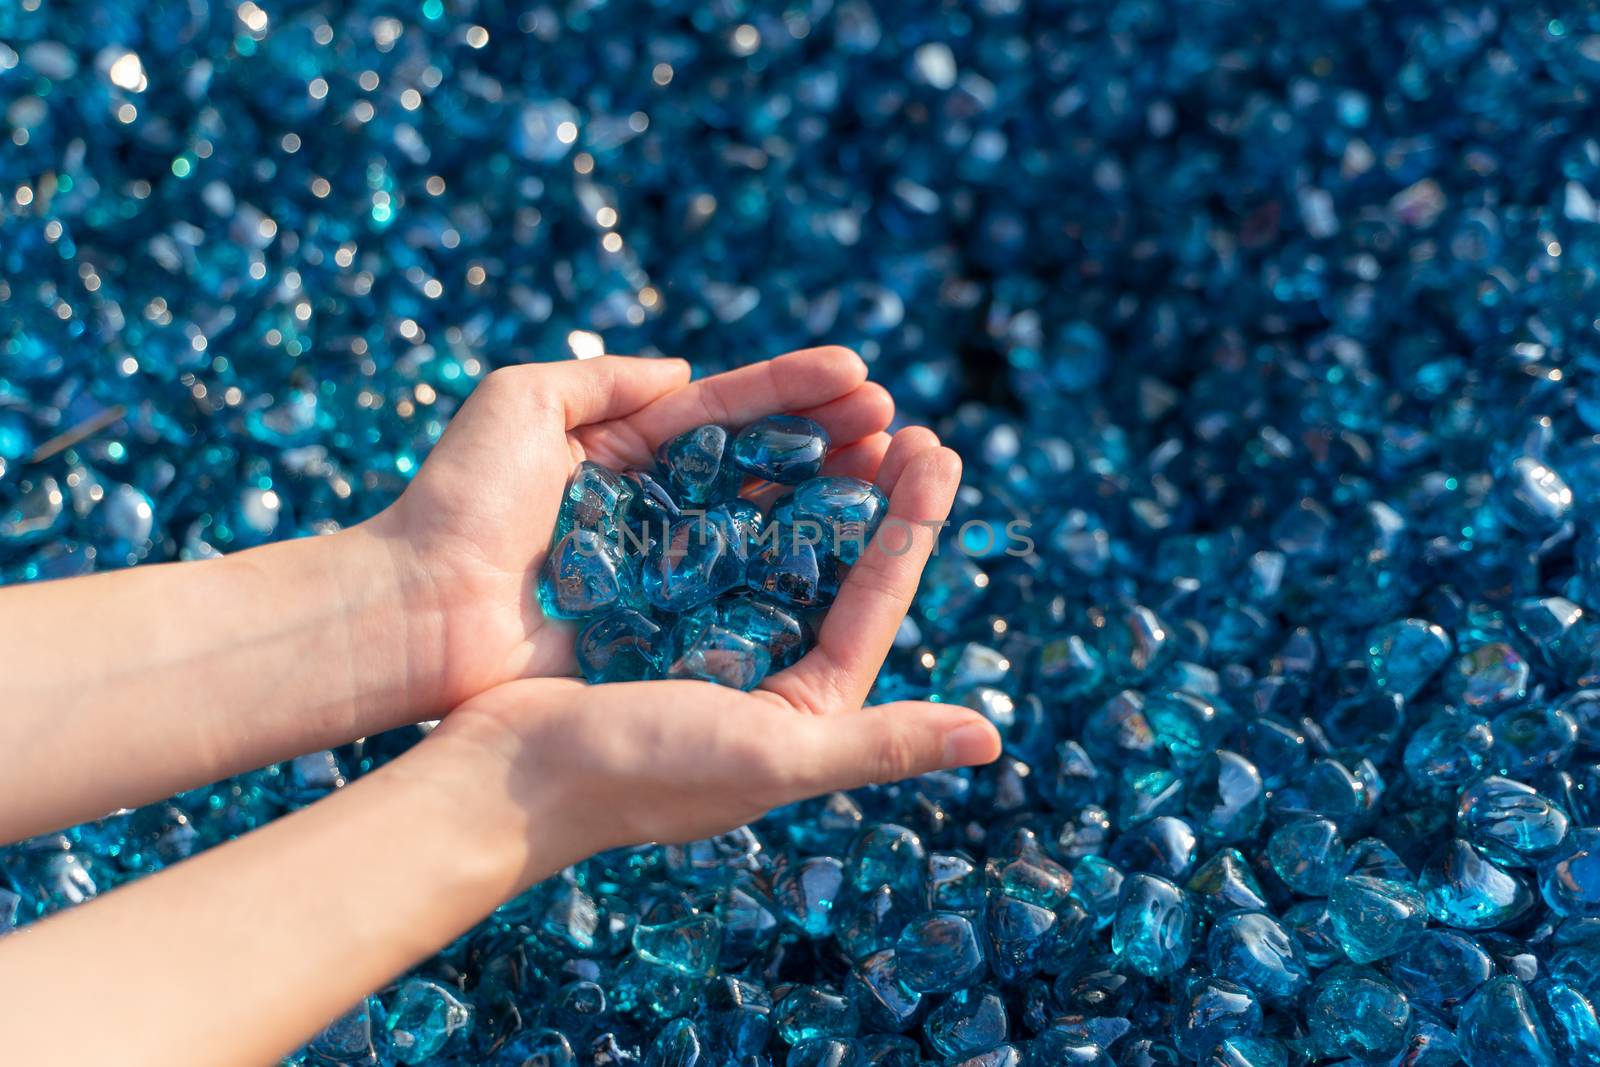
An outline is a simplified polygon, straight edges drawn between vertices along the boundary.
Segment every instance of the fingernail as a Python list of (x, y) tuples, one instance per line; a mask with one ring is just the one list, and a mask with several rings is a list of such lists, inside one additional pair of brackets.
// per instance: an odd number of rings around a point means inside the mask
[(970, 723), (957, 727), (945, 736), (943, 746), (943, 763), (949, 767), (978, 765), (990, 762), (995, 758), (993, 728), (983, 723)]

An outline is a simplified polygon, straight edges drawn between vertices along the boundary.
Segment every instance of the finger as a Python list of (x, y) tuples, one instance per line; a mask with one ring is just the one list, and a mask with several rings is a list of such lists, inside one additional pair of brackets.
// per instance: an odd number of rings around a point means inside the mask
[(798, 784), (810, 794), (851, 789), (868, 784), (893, 782), (943, 769), (988, 763), (1000, 756), (1001, 742), (995, 727), (976, 712), (950, 705), (908, 701), (887, 704), (829, 717), (797, 716), (793, 766), (802, 780)]
[(657, 399), (628, 418), (628, 425), (650, 449), (670, 437), (709, 422), (736, 428), (764, 415), (814, 408), (849, 394), (866, 380), (867, 368), (858, 355), (844, 348), (833, 346), (799, 351), (704, 379)]
[(931, 430), (922, 426), (909, 426), (898, 431), (893, 438), (876, 480), (885, 493), (892, 493), (901, 475), (915, 458), (938, 447), (940, 443), (938, 436)]
[(956, 452), (940, 447), (921, 454), (909, 464), (897, 482), (882, 526), (847, 576), (820, 629), (816, 647), (792, 667), (768, 678), (766, 686), (814, 710), (858, 707), (865, 700), (915, 594), (938, 531), (927, 523), (941, 522), (948, 516), (960, 479), (961, 464)]
[(828, 403), (798, 413), (819, 423), (828, 434), (832, 447), (842, 449), (857, 441), (884, 430), (894, 418), (894, 403), (888, 391), (876, 383), (866, 382), (845, 395)]
[[(854, 477), (869, 481), (874, 481), (891, 439), (889, 434), (879, 432), (829, 454), (823, 466), (824, 474)], [(766, 512), (781, 497), (792, 490), (794, 486), (769, 483), (758, 483), (755, 487), (747, 489), (742, 495)]]
[(538, 385), (563, 406), (567, 429), (628, 416), (683, 387), (690, 377), (689, 363), (680, 359), (602, 356), (594, 358), (533, 365), (521, 368), (538, 374)]

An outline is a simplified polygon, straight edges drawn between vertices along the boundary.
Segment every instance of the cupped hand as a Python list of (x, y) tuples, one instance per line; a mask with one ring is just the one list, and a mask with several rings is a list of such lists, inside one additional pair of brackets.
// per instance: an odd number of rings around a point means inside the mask
[(675, 680), (589, 686), (570, 678), (515, 681), (488, 691), (452, 711), (421, 747), (450, 753), (472, 788), (502, 790), (524, 819), (524, 840), (537, 836), (546, 846), (530, 864), (524, 883), (548, 868), (552, 849), (565, 864), (607, 848), (650, 841), (677, 842), (702, 838), (751, 821), (773, 808), (824, 792), (901, 779), (941, 768), (987, 763), (1000, 755), (999, 735), (983, 716), (961, 706), (910, 701), (863, 707), (935, 542), (931, 523), (945, 519), (959, 482), (960, 462), (928, 429), (897, 433), (874, 473), (891, 500), (885, 524), (849, 573), (819, 630), (817, 646), (796, 664), (769, 677), (749, 694), (699, 681)]
[(421, 655), (440, 663), (437, 698), (443, 709), (509, 680), (572, 674), (572, 626), (543, 616), (536, 597), (536, 576), (549, 546), (565, 483), (579, 460), (590, 459), (616, 470), (650, 466), (658, 443), (707, 422), (737, 427), (767, 414), (798, 411), (819, 421), (834, 441), (828, 472), (873, 478), (888, 450), (893, 403), (881, 387), (866, 382), (866, 365), (847, 349), (828, 347), (800, 351), (691, 383), (689, 366), (683, 360), (617, 357), (517, 366), (494, 371), (472, 392), (407, 490), (395, 504), (365, 525), (427, 591), (412, 608), (430, 617), (413, 626), (418, 640), (434, 646)]

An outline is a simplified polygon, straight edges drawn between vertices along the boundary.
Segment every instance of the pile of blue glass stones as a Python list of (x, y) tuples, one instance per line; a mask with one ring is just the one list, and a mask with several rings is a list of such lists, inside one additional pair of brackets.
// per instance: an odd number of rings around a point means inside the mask
[[(657, 473), (635, 470), (617, 473), (591, 462), (582, 462), (565, 489), (549, 553), (540, 575), (539, 597), (547, 616), (588, 620), (576, 637), (579, 668), (590, 683), (668, 678), (701, 679), (748, 690), (771, 672), (793, 665), (815, 642), (806, 615), (829, 607), (845, 574), (874, 536), (886, 513), (887, 500), (877, 486), (853, 477), (820, 474), (830, 441), (820, 424), (801, 416), (775, 414), (732, 434), (716, 424), (698, 427), (660, 445)], [(796, 486), (776, 501), (767, 515), (738, 494), (747, 482)]]
[[(543, 3), (272, 0), (13, 0), (0, 9), (0, 574), (12, 582), (226, 551), (359, 521), (395, 497), (470, 389), (496, 364), (601, 350), (689, 355), (702, 371), (820, 341), (855, 346), (909, 417), (927, 418), (967, 461), (957, 513), (874, 695), (970, 703), (1001, 726), (1007, 751), (997, 765), (819, 798), (710, 841), (605, 854), (537, 887), (312, 1041), (295, 1062), (513, 1067), (1221, 1064), (1589, 1065), (1600, 1064), (1600, 655), (1600, 277), (1600, 23), (1584, 6), (1525, 3), (1028, 2)], [(0, 852), (0, 929), (82, 902), (329, 793), (415, 742), (414, 729), (323, 752)], [(1033, 551), (1009, 556), (983, 531), (1026, 520)]]

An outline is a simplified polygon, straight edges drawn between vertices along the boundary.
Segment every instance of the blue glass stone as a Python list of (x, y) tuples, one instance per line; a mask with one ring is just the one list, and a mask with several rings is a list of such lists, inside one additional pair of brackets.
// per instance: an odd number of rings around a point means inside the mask
[(1251, 1037), (1259, 1033), (1263, 1019), (1262, 1009), (1254, 994), (1244, 987), (1221, 978), (1207, 977), (1187, 982), (1173, 1024), (1173, 1038), (1178, 1051), (1185, 1056), (1197, 1060), (1207, 1056), (1225, 1039), (1232, 1036)]
[(1494, 744), (1490, 757), (1491, 766), (1502, 775), (1516, 779), (1521, 779), (1558, 766), (1568, 758), (1574, 749), (1577, 741), (1577, 725), (1566, 712), (1557, 707), (1525, 706), (1504, 711), (1492, 720)]
[(974, 642), (964, 642), (939, 654), (929, 678), (929, 687), (935, 698), (958, 703), (964, 694), (977, 687), (993, 687), (1004, 689), (1013, 681), (1013, 664), (1005, 654), (991, 647)]
[(1514, 921), (1534, 905), (1533, 889), (1517, 875), (1504, 869), (1461, 838), (1455, 838), (1436, 852), (1422, 868), (1422, 896), (1426, 897), (1429, 914), (1441, 923), (1461, 929), (1490, 929)]
[(1569, 817), (1551, 800), (1524, 783), (1498, 776), (1486, 776), (1475, 781), (1460, 793), (1456, 822), (1463, 837), (1499, 862), (1516, 866), (1530, 866), (1554, 851), (1567, 834)]
[(709, 1067), (710, 1062), (699, 1033), (694, 1024), (689, 1019), (677, 1018), (663, 1027), (652, 1041), (643, 1061), (645, 1067)]
[(985, 971), (985, 959), (982, 945), (972, 921), (963, 914), (948, 912), (932, 912), (908, 923), (899, 938), (895, 949), (900, 981), (908, 988), (920, 993), (948, 992), (968, 985), (977, 980)]
[(1210, 842), (1233, 842), (1252, 837), (1262, 821), (1265, 809), (1265, 786), (1254, 764), (1238, 753), (1218, 749), (1203, 761), (1192, 778), (1188, 801), (1189, 809), (1197, 819), (1197, 830)]
[(1531, 535), (1542, 536), (1554, 531), (1567, 519), (1573, 500), (1572, 491), (1560, 474), (1538, 459), (1520, 455), (1495, 475), (1493, 499), (1497, 513), (1504, 521), (1516, 529)]
[(763, 524), (763, 517), (759, 508), (749, 501), (742, 498), (733, 498), (708, 506), (704, 512), (706, 520), (720, 526), (739, 559), (747, 561), (757, 550), (757, 543)]
[(594, 462), (583, 460), (572, 474), (565, 487), (552, 541), (557, 543), (575, 529), (589, 530), (601, 534), (607, 541), (616, 542), (635, 496), (634, 486), (625, 478)]
[(914, 891), (897, 890), (888, 885), (880, 885), (865, 891), (850, 890), (837, 905), (836, 937), (840, 949), (849, 957), (857, 960), (894, 945), (900, 931), (916, 911)]
[(1079, 635), (1071, 634), (1046, 641), (1038, 649), (1034, 663), (1034, 676), (1037, 684), (1042, 690), (1053, 694), (1064, 702), (1083, 698), (1097, 690), (1105, 680), (1106, 668), (1101, 655)]
[(374, 997), (368, 996), (352, 1010), (331, 1023), (308, 1042), (306, 1049), (310, 1062), (320, 1064), (336, 1064), (342, 1067), (376, 1067), (379, 1061), (375, 1037), (381, 1033), (385, 1018), (382, 1004)]
[(1345, 846), (1337, 826), (1329, 819), (1303, 819), (1278, 828), (1268, 840), (1266, 854), (1274, 872), (1292, 889), (1304, 895), (1326, 896), (1343, 869), (1346, 853)]
[(446, 1047), (455, 1035), (466, 1030), (472, 1022), (472, 1009), (454, 993), (435, 981), (412, 977), (402, 982), (390, 1004), (385, 1023), (389, 1047), (399, 1063), (412, 1065), (425, 1063)]
[(1600, 750), (1600, 689), (1583, 689), (1566, 695), (1556, 707), (1578, 725), (1578, 743), (1584, 749), (1590, 751)]
[[(1026, 1061), (1021, 1048), (1011, 1044), (1001, 1044), (991, 1049), (980, 1052), (959, 1060), (948, 1061), (948, 1067), (1024, 1067)], [(1068, 1059), (1061, 1062), (1076, 1066), (1078, 1061)], [(1104, 1067), (1099, 1063), (1095, 1063), (1091, 1067)]]
[(1595, 657), (1595, 630), (1593, 621), (1580, 606), (1563, 597), (1534, 597), (1518, 601), (1512, 605), (1511, 617), (1518, 633), (1534, 652), (1538, 661), (1561, 677), (1567, 679), (1581, 679), (1591, 666)]
[(1289, 1053), (1283, 1043), (1274, 1038), (1229, 1036), (1212, 1052), (1209, 1060), (1205, 1061), (1208, 1067), (1289, 1067)]
[(1580, 918), (1600, 918), (1600, 828), (1583, 828), (1571, 831), (1556, 852), (1539, 867), (1540, 890), (1544, 900), (1558, 914)]
[(1121, 887), (1112, 935), (1112, 949), (1137, 971), (1153, 977), (1173, 973), (1187, 961), (1193, 948), (1193, 919), (1191, 907), (1180, 888), (1164, 878), (1136, 872), (1125, 879)]
[(991, 1048), (1007, 1040), (1009, 1024), (1005, 1005), (998, 993), (991, 989), (973, 988), (955, 991), (929, 1015), (923, 1025), (923, 1033), (929, 1045), (941, 1057), (952, 1059)]
[(1097, 929), (1111, 925), (1115, 916), (1125, 874), (1116, 865), (1099, 856), (1089, 855), (1079, 859), (1072, 868), (1074, 882), (1072, 893), (1084, 906), (1092, 918)]
[(722, 925), (715, 915), (702, 913), (658, 924), (640, 923), (633, 928), (632, 947), (639, 956), (649, 962), (695, 976), (709, 976), (717, 962), (722, 941)]
[(642, 587), (645, 598), (654, 607), (664, 612), (679, 613), (687, 612), (744, 585), (746, 563), (728, 537), (724, 526), (705, 517), (684, 519), (673, 525), (665, 538), (653, 545), (643, 564)]
[(777, 1004), (773, 1012), (773, 1020), (778, 1036), (784, 1041), (792, 1045), (821, 1038), (849, 1039), (857, 1033), (860, 1020), (858, 1011), (852, 1000), (828, 989), (807, 985), (798, 985), (788, 992)]
[(785, 1067), (856, 1067), (859, 1050), (856, 1041), (831, 1038), (817, 1038), (800, 1042), (792, 1047), (784, 1061)]
[(1084, 1039), (1082, 1035), (1065, 1030), (1052, 1028), (1041, 1034), (1031, 1045), (1028, 1058), (1025, 1062), (1029, 1064), (1053, 1064), (1065, 1067), (1114, 1067), (1115, 1063), (1102, 1046), (1095, 1042)]
[(655, 458), (658, 468), (664, 475), (675, 499), (682, 505), (708, 505), (736, 496), (742, 482), (742, 475), (728, 454), (730, 439), (722, 426), (708, 424), (686, 432), (664, 442), (658, 447)]
[(1232, 848), (1221, 850), (1194, 871), (1184, 886), (1208, 916), (1214, 918), (1239, 909), (1253, 910), (1269, 908), (1264, 890), (1241, 853)]
[(1520, 980), (1510, 975), (1503, 975), (1486, 981), (1461, 1008), (1457, 1029), (1457, 1038), (1461, 1056), (1470, 1067), (1513, 1064), (1529, 1067), (1557, 1067), (1560, 1063), (1537, 1014), (1534, 1004)]
[(1207, 961), (1212, 972), (1253, 990), (1270, 1004), (1292, 1004), (1310, 983), (1310, 974), (1296, 936), (1265, 911), (1236, 911), (1216, 919), (1207, 940)]
[(1413, 732), (1404, 749), (1404, 766), (1412, 783), (1424, 789), (1436, 789), (1460, 785), (1481, 771), (1489, 762), (1494, 736), (1488, 720), (1467, 713), (1444, 712), (1425, 722)]
[(783, 484), (797, 484), (819, 475), (830, 444), (826, 431), (812, 419), (793, 415), (773, 415), (760, 419), (741, 430), (734, 439), (731, 448), (732, 462), (748, 476)]
[(1410, 883), (1413, 879), (1413, 872), (1385, 842), (1375, 837), (1367, 837), (1358, 840), (1347, 848), (1342, 872), (1346, 875), (1361, 875), (1393, 882)]
[(815, 644), (815, 638), (811, 629), (802, 618), (782, 606), (750, 597), (726, 597), (717, 601), (715, 607), (718, 621), (720, 625), (764, 648), (768, 654), (773, 672), (792, 666)]
[(1005, 982), (1018, 982), (1034, 975), (1042, 967), (1047, 956), (1056, 946), (1059, 920), (1056, 910), (1025, 900), (1000, 893), (990, 896), (984, 911), (984, 927), (989, 949), (989, 963), (998, 978)]
[(1572, 986), (1561, 982), (1541, 982), (1534, 987), (1532, 993), (1539, 1016), (1559, 1062), (1574, 1067), (1597, 1067), (1600, 1063), (1600, 1022), (1590, 997)]
[(801, 861), (780, 875), (774, 885), (774, 896), (783, 911), (784, 918), (807, 937), (818, 938), (830, 935), (834, 929), (835, 917), (834, 908), (846, 883), (845, 867), (836, 857), (814, 856)]
[[(821, 545), (829, 555), (846, 565), (853, 565), (872, 540), (888, 511), (888, 499), (878, 487), (860, 479), (843, 476), (822, 476), (800, 483), (792, 493), (793, 522), (801, 528), (810, 523), (820, 535)], [(901, 550), (901, 541), (891, 546), (897, 551)]]
[(576, 528), (559, 539), (547, 556), (540, 573), (538, 591), (541, 607), (547, 616), (563, 619), (579, 619), (637, 605), (639, 597), (626, 568), (623, 552), (599, 533), (585, 528)]
[(1356, 963), (1369, 963), (1394, 954), (1403, 948), (1421, 932), (1427, 922), (1427, 910), (1423, 897), (1409, 884), (1361, 875), (1347, 875), (1333, 884), (1329, 896), (1329, 911), (1335, 933), (1347, 956)]
[(669, 489), (648, 472), (639, 470), (626, 470), (619, 476), (632, 491), (632, 496), (623, 515), (624, 523), (636, 536), (628, 543), (647, 546), (653, 540), (664, 537), (668, 529), (682, 518), (682, 512)]
[(998, 887), (1004, 894), (1047, 908), (1056, 908), (1067, 900), (1072, 888), (1072, 877), (1069, 871), (1044, 855), (1033, 854), (1011, 861), (998, 870)]
[(1509, 644), (1504, 642), (1491, 642), (1476, 647), (1457, 658), (1445, 675), (1444, 684), (1447, 697), (1458, 706), (1473, 710), (1497, 708), (1526, 697), (1530, 671), (1527, 661)]
[(1373, 682), (1377, 687), (1397, 694), (1407, 701), (1411, 700), (1449, 660), (1453, 643), (1442, 626), (1420, 619), (1401, 619), (1378, 627), (1371, 631), (1368, 640), (1368, 664)]
[(1320, 970), (1346, 958), (1333, 928), (1331, 916), (1325, 900), (1306, 900), (1293, 905), (1283, 914), (1283, 923), (1296, 935), (1309, 966), (1314, 970)]
[(1126, 872), (1150, 872), (1172, 880), (1184, 879), (1194, 868), (1198, 853), (1197, 837), (1192, 827), (1184, 820), (1169, 816), (1160, 816), (1118, 837), (1106, 857)]
[(980, 906), (984, 898), (984, 887), (979, 867), (971, 857), (963, 853), (935, 852), (929, 854), (925, 873), (926, 905), (935, 910), (971, 910)]
[(1494, 973), (1494, 962), (1487, 952), (1469, 936), (1449, 930), (1428, 929), (1387, 964), (1388, 976), (1415, 1002), (1443, 1010), (1452, 1009), (1464, 1001)]
[(922, 1061), (921, 1048), (915, 1041), (894, 1034), (870, 1034), (859, 1038), (857, 1053), (858, 1067), (920, 1067)]
[(773, 525), (763, 531), (760, 550), (748, 563), (747, 584), (754, 592), (787, 607), (802, 609), (824, 608), (831, 604), (838, 591), (842, 576), (840, 565), (816, 539), (816, 533), (802, 528)]
[(770, 671), (770, 655), (766, 648), (710, 619), (705, 613), (680, 617), (669, 635), (669, 646), (667, 676), (671, 678), (705, 680), (743, 690), (753, 689)]
[(1153, 610), (1137, 604), (1127, 611), (1115, 614), (1091, 613), (1090, 620), (1096, 630), (1098, 646), (1103, 654), (1109, 675), (1122, 685), (1138, 681), (1163, 666), (1172, 655), (1174, 644), (1167, 626)]
[(666, 636), (661, 627), (648, 617), (636, 611), (624, 609), (601, 616), (588, 623), (579, 633), (576, 642), (576, 655), (580, 671), (589, 683), (638, 681), (661, 677), (666, 669)]
[(1360, 1061), (1384, 1060), (1398, 1055), (1405, 1047), (1411, 1030), (1412, 1010), (1406, 996), (1396, 985), (1370, 969), (1343, 964), (1324, 972), (1312, 986), (1306, 1019), (1317, 1054), (1327, 1057), (1345, 1056)]
[(851, 970), (848, 991), (851, 1000), (859, 1009), (868, 1025), (881, 1031), (900, 1032), (912, 1027), (921, 1015), (924, 1007), (924, 997), (919, 993), (908, 989), (899, 979), (894, 949), (885, 948), (861, 959)]
[(764, 986), (750, 980), (725, 975), (709, 981), (702, 993), (695, 1017), (700, 1032), (710, 1050), (723, 1062), (736, 1061), (756, 1055), (766, 1047), (772, 1031), (772, 1001)]

